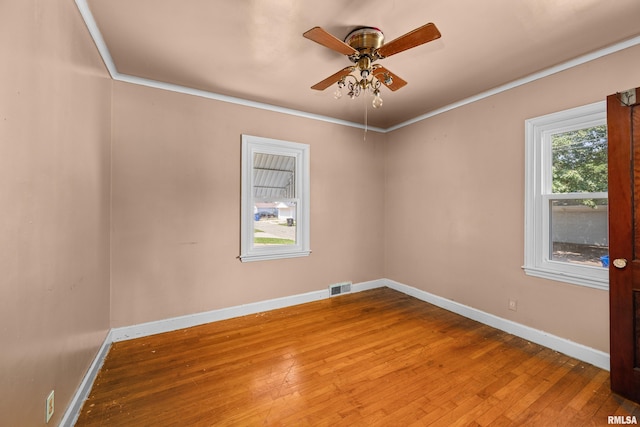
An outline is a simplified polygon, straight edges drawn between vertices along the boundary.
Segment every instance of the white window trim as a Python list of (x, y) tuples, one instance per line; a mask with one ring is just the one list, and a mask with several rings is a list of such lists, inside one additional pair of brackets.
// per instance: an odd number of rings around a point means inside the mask
[[(248, 135), (242, 135), (241, 203), (241, 253), (239, 258), (243, 262), (267, 260), (308, 256), (311, 252), (309, 240), (310, 232), (310, 211), (309, 207), (310, 197), (309, 158), (310, 148), (308, 144), (284, 141)], [(289, 156), (296, 158), (296, 171), (295, 175), (297, 196), (296, 205), (296, 245), (279, 245), (259, 247), (254, 246), (253, 181), (253, 160), (255, 152)]]
[[(550, 144), (550, 134), (606, 124), (606, 102), (604, 101), (531, 119), (525, 121), (525, 230), (524, 271), (528, 275), (600, 289), (608, 290), (609, 276), (607, 268), (580, 265), (550, 260), (549, 255), (550, 236), (549, 229), (549, 199), (563, 198), (562, 194), (550, 195), (551, 159), (551, 148), (545, 149), (544, 144)], [(590, 198), (608, 198), (608, 193), (585, 193)]]

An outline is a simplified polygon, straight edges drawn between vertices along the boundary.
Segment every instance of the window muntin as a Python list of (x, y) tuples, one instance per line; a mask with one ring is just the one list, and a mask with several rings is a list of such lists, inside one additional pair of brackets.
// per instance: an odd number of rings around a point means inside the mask
[(532, 119), (526, 121), (525, 261), (524, 269), (526, 274), (603, 289), (608, 289), (608, 272), (601, 259), (608, 254), (607, 171), (606, 109), (603, 102)]
[(309, 177), (308, 173), (309, 157), (309, 146), (305, 144), (244, 135), (242, 139), (242, 190), (241, 223), (241, 253), (240, 258), (243, 262), (304, 256), (309, 255)]

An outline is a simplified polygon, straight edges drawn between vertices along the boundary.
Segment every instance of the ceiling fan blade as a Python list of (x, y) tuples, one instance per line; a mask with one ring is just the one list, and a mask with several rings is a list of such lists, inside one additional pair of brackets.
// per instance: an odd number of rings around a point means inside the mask
[(311, 89), (319, 90), (323, 90), (342, 79), (344, 77), (350, 74), (355, 68), (354, 66), (349, 66), (339, 71), (334, 74), (311, 87)]
[(387, 57), (442, 37), (439, 31), (433, 23), (429, 23), (412, 31), (383, 45), (377, 50), (377, 54), (382, 58)]
[(320, 27), (315, 27), (302, 34), (304, 37), (335, 51), (345, 55), (353, 55), (358, 53), (358, 51), (349, 45), (340, 40)]
[[(395, 91), (405, 86), (407, 82), (390, 71), (384, 67), (377, 65), (372, 74), (383, 84), (391, 90)], [(391, 78), (391, 82), (386, 84), (387, 76)]]

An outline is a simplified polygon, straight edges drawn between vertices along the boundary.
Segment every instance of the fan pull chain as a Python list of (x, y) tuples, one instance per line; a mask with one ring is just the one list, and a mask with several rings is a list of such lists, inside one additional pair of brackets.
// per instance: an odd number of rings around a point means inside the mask
[(366, 97), (366, 92), (363, 97), (365, 106), (365, 116), (364, 120), (365, 124), (363, 140), (366, 141), (366, 137), (368, 126), (368, 105)]

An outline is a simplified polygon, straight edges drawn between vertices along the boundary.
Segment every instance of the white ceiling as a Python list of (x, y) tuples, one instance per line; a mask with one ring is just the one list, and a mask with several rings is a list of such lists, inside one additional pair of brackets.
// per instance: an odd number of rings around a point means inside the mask
[(126, 79), (130, 76), (231, 97), (358, 123), (364, 123), (365, 102), (362, 98), (334, 100), (333, 87), (321, 92), (309, 89), (312, 85), (351, 64), (346, 57), (302, 37), (302, 33), (315, 26), (320, 26), (341, 40), (356, 26), (375, 26), (383, 31), (388, 42), (428, 22), (434, 22), (442, 34), (440, 39), (379, 61), (409, 84), (395, 93), (383, 88), (384, 106), (377, 111), (368, 106), (368, 125), (385, 129), (492, 89), (588, 55), (597, 54), (640, 43), (640, 1), (634, 0), (346, 0), (76, 0), (114, 78)]

